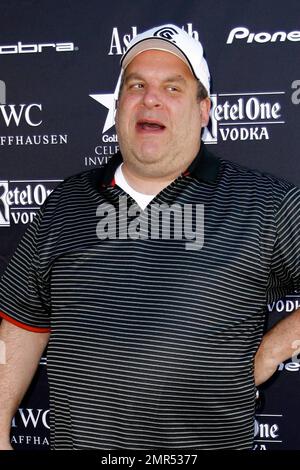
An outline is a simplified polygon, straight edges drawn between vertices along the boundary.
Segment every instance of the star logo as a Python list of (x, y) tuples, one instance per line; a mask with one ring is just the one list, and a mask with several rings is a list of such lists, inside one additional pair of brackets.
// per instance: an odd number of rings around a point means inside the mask
[(104, 133), (112, 127), (114, 126), (115, 122), (116, 99), (117, 99), (119, 87), (119, 81), (113, 94), (90, 94), (89, 96), (108, 109), (107, 115), (103, 128), (102, 133)]

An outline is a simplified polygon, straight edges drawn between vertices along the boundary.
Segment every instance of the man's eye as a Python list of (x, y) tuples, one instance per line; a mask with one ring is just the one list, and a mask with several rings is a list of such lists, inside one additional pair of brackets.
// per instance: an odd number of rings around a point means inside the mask
[(172, 92), (176, 92), (179, 91), (177, 87), (175, 86), (169, 85), (167, 88), (168, 90)]
[(141, 83), (134, 83), (130, 85), (130, 88), (135, 89), (141, 89), (145, 86)]

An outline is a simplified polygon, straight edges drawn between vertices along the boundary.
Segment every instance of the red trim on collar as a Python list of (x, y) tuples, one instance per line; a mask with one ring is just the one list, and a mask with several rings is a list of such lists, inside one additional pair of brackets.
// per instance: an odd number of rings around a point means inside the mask
[(46, 333), (51, 331), (51, 329), (50, 328), (32, 327), (23, 323), (17, 321), (12, 318), (4, 313), (0, 311), (0, 317), (1, 317), (5, 320), (15, 325), (16, 326), (29, 331), (33, 332), (42, 333)]
[(102, 183), (101, 185), (103, 188), (110, 187), (114, 187), (116, 185), (115, 178), (113, 178), (109, 184)]

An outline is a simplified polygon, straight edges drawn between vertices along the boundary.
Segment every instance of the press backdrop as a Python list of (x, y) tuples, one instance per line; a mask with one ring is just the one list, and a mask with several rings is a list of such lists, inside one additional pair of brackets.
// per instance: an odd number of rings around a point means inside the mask
[[(204, 138), (211, 150), (223, 157), (251, 167), (270, 172), (300, 185), (299, 136), (300, 112), (300, 0), (229, 0), (171, 0), (107, 1), (95, 0), (0, 0), (0, 7), (0, 255), (0, 273), (4, 270), (22, 234), (40, 206), (59, 181), (71, 174), (105, 164), (110, 155), (119, 148), (113, 124), (112, 96), (116, 85), (120, 58), (129, 40), (139, 32), (153, 26), (171, 22), (180, 26), (203, 43), (212, 76), (213, 107), (210, 124)], [(263, 397), (257, 413), (255, 431), (255, 449), (300, 449), (299, 421), (300, 417), (299, 396), (300, 368), (297, 356), (280, 366), (275, 376), (263, 389)], [(46, 449), (49, 445), (49, 414), (46, 357), (43, 357), (36, 377), (13, 422), (12, 442), (17, 449)], [(276, 322), (300, 304), (300, 295), (293, 293), (289, 297), (269, 306), (269, 324)]]

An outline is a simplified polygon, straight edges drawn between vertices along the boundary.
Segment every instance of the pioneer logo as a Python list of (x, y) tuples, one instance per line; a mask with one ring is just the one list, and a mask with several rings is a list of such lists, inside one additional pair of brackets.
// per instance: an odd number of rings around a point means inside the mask
[(273, 33), (265, 32), (260, 32), (256, 33), (250, 32), (248, 28), (244, 27), (236, 27), (230, 31), (226, 43), (231, 44), (239, 40), (243, 40), (247, 43), (258, 43), (262, 44), (265, 43), (286, 42), (284, 41), (296, 42), (300, 41), (300, 30), (295, 30), (290, 32), (278, 31)]
[(0, 54), (4, 55), (11, 54), (16, 54), (41, 53), (55, 50), (57, 52), (71, 52), (79, 50), (72, 42), (62, 43), (43, 43), (23, 44), (20, 40), (17, 44), (9, 45), (0, 45)]

